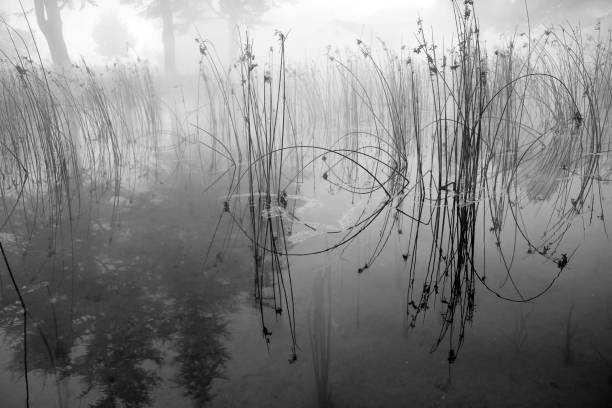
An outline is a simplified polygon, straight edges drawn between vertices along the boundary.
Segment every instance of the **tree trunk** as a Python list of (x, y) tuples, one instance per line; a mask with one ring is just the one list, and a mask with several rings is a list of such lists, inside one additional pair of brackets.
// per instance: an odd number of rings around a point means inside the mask
[(63, 34), (61, 15), (57, 0), (35, 0), (34, 2), (37, 21), (40, 28), (46, 39), (53, 62), (56, 67), (64, 68), (70, 66), (70, 60)]
[(176, 75), (175, 39), (174, 34), (173, 12), (172, 9), (171, 0), (160, 0), (160, 7), (163, 25), (162, 38), (164, 48), (165, 60), (165, 72), (167, 76), (172, 77)]

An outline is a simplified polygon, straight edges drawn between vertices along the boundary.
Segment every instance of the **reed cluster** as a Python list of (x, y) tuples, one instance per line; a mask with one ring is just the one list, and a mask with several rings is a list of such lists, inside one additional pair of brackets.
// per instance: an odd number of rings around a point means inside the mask
[[(449, 363), (455, 360), (474, 315), (478, 284), (502, 299), (518, 302), (530, 301), (546, 293), (571, 260), (572, 253), (563, 252), (563, 237), (576, 217), (594, 214), (603, 219), (601, 185), (609, 176), (609, 121), (612, 92), (612, 38), (604, 38), (598, 25), (593, 36), (576, 27), (549, 28), (538, 36), (527, 33), (510, 38), (504, 47), (489, 50), (483, 46), (474, 2), (453, 2), (457, 43), (444, 49), (429, 39), (422, 21), (418, 21), (415, 47), (403, 46), (397, 53), (381, 42), (377, 48), (358, 39), (355, 53), (329, 48), (324, 66), (290, 66), (284, 59), (285, 36), (279, 35), (281, 45), (278, 64), (272, 51), (261, 68), (255, 59), (247, 38), (241, 58), (226, 74), (215, 62), (210, 44), (199, 41), (207, 78), (215, 78), (214, 87), (206, 81), (206, 94), (218, 101), (205, 132), (213, 152), (226, 158), (229, 186), (224, 208), (250, 239), (254, 257), (256, 298), (262, 299), (264, 285), (273, 287), (275, 310), (278, 298), (290, 300), (290, 279), (282, 279), (282, 270), (289, 271), (289, 255), (321, 254), (350, 244), (366, 230), (378, 229), (376, 243), (371, 246), (365, 263), (357, 265), (357, 273), (364, 273), (382, 253), (392, 236), (401, 235), (409, 283), (405, 307), (412, 327), (433, 305), (440, 312), (442, 324), (434, 351), (445, 338), (449, 341)], [(332, 192), (341, 192), (368, 202), (367, 208), (349, 226), (331, 232), (306, 224), (311, 232), (337, 238), (331, 245), (306, 253), (290, 247), (284, 239), (297, 221), (291, 211), (289, 190), (300, 192), (308, 179), (316, 190), (322, 184)], [(527, 294), (514, 278), (512, 269), (518, 245), (548, 261), (553, 270), (548, 286)], [(520, 204), (547, 200), (552, 204), (546, 231), (535, 234), (523, 221)], [(499, 261), (506, 272), (498, 288), (487, 279), (483, 249), (488, 235), (492, 236)], [(273, 278), (267, 282), (259, 271), (269, 253)], [(215, 132), (222, 110), (230, 138)], [(248, 223), (240, 203), (240, 188), (247, 189)], [(505, 242), (504, 228), (514, 229), (513, 242)], [(431, 244), (423, 245), (421, 237), (431, 237)]]

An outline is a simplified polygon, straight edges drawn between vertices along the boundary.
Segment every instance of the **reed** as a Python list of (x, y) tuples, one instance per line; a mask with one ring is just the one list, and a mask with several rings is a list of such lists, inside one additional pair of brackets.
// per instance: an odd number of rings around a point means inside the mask
[[(218, 62), (204, 40), (200, 42), (200, 51), (207, 60), (217, 87), (224, 100), (224, 109), (230, 120), (235, 141), (234, 149), (222, 142), (218, 135), (207, 132), (213, 139), (213, 144), (218, 143), (230, 158), (234, 171), (223, 206), (225, 211), (236, 223), (249, 239), (252, 253), (254, 270), (254, 298), (260, 311), (263, 339), (269, 344), (272, 333), (266, 325), (264, 309), (269, 299), (276, 315), (286, 314), (292, 333), (290, 361), (297, 359), (295, 329), (295, 316), (290, 264), (288, 259), (284, 211), (287, 207), (287, 191), (282, 178), (289, 160), (285, 147), (291, 142), (290, 113), (288, 105), (287, 78), (284, 52), (285, 34), (277, 32), (279, 43), (279, 60), (276, 76), (271, 68), (265, 72), (263, 78), (259, 77), (250, 39), (246, 37), (243, 51), (234, 73), (239, 76), (240, 91), (228, 91), (226, 87), (229, 81), (222, 77)], [(242, 215), (241, 189), (247, 188), (246, 199), (247, 220)], [(264, 294), (267, 287), (271, 288), (271, 297)], [(218, 154), (222, 149), (213, 147)], [(246, 157), (241, 156), (244, 148)]]
[[(475, 312), (478, 286), (507, 301), (522, 303), (536, 299), (547, 292), (572, 259), (562, 248), (567, 230), (586, 211), (604, 213), (601, 189), (603, 163), (609, 162), (609, 136), (604, 131), (609, 122), (612, 62), (609, 41), (599, 35), (594, 41), (586, 40), (580, 28), (568, 26), (533, 37), (531, 33), (510, 38), (505, 46), (491, 51), (482, 46), (477, 12), (472, 1), (452, 2), (457, 42), (444, 49), (430, 40), (422, 21), (417, 21), (416, 46), (393, 51), (381, 40), (378, 48), (359, 39), (354, 52), (328, 48), (324, 69), (289, 65), (284, 58), (285, 37), (277, 33), (281, 45), (278, 60), (272, 52), (262, 67), (255, 61), (249, 37), (242, 43), (242, 55), (232, 71), (222, 73), (207, 42), (200, 40), (200, 51), (206, 61), (206, 95), (217, 108), (209, 112), (211, 127), (206, 133), (213, 153), (228, 158), (229, 186), (224, 210), (250, 240), (255, 270), (254, 291), (261, 312), (264, 337), (268, 339), (263, 310), (264, 287), (273, 287), (272, 306), (276, 311), (292, 297), (289, 276), (284, 280), (283, 269), (289, 271), (290, 255), (321, 254), (351, 245), (367, 230), (376, 229), (376, 239), (355, 272), (365, 273), (383, 252), (392, 236), (399, 235), (409, 280), (406, 303), (411, 327), (435, 307), (443, 319), (433, 351), (448, 339), (449, 363), (455, 361)], [(298, 191), (309, 177), (316, 192), (322, 182), (330, 193), (345, 192), (353, 203), (359, 198), (367, 203), (352, 225), (337, 231), (321, 231), (310, 225), (312, 232), (338, 238), (330, 245), (307, 253), (299, 252), (280, 242), (295, 220), (286, 207), (289, 188)], [(548, 285), (532, 293), (519, 285), (513, 268), (520, 245), (547, 261), (553, 271)], [(552, 201), (546, 231), (535, 234), (521, 217), (521, 201)], [(486, 231), (494, 238), (494, 249), (504, 272), (498, 287), (491, 283), (485, 268)], [(217, 128), (219, 120), (228, 124), (230, 138)], [(519, 327), (519, 344), (525, 343), (526, 331)], [(419, 273), (421, 256), (426, 260), (425, 274)], [(422, 237), (431, 237), (431, 245), (423, 246)], [(225, 119), (215, 120), (218, 111), (224, 111)], [(247, 203), (238, 197), (247, 189)], [(501, 233), (511, 227), (513, 234)]]
[[(1, 184), (3, 218), (2, 229), (18, 216), (24, 220), (30, 237), (41, 219), (50, 229), (48, 253), (54, 254), (59, 225), (64, 218), (70, 224), (79, 217), (82, 204), (98, 201), (102, 195), (111, 192), (117, 199), (122, 189), (133, 189), (138, 179), (156, 166), (158, 154), (157, 139), (160, 129), (159, 99), (151, 75), (146, 67), (116, 65), (105, 73), (96, 72), (84, 63), (60, 74), (49, 71), (32, 57), (9, 56), (5, 51), (6, 61), (0, 64), (0, 81), (2, 104), (0, 115), (2, 121), (0, 153), (2, 157), (4, 178)], [(82, 191), (87, 191), (88, 200), (83, 200)]]
[[(0, 231), (13, 231), (24, 240), (23, 256), (29, 255), (30, 247), (41, 238), (46, 239), (46, 255), (50, 258), (51, 282), (40, 282), (38, 288), (46, 286), (50, 301), (53, 325), (43, 325), (28, 301), (33, 300), (15, 285), (15, 291), (23, 310), (24, 333), (17, 350), (24, 349), (23, 368), (26, 381), (26, 399), (29, 398), (29, 371), (41, 362), (29, 359), (28, 352), (42, 346), (49, 364), (42, 364), (45, 374), (54, 373), (58, 384), (63, 378), (67, 364), (69, 343), (73, 340), (76, 290), (75, 283), (75, 234), (80, 223), (91, 222), (92, 208), (111, 195), (114, 201), (111, 224), (116, 227), (119, 221), (117, 207), (120, 193), (129, 193), (151, 168), (157, 166), (158, 153), (157, 140), (161, 125), (160, 102), (153, 76), (145, 65), (116, 65), (105, 70), (94, 69), (83, 62), (61, 72), (53, 72), (43, 65), (36, 44), (28, 48), (26, 39), (2, 21), (2, 26), (14, 42), (14, 50), (0, 49), (0, 129)], [(65, 290), (64, 284), (68, 285), (69, 300), (66, 320), (69, 328), (66, 338), (60, 337), (58, 328), (65, 322), (59, 322), (52, 294)], [(5, 247), (0, 243), (7, 270), (14, 284), (19, 280), (32, 283), (39, 277), (27, 270), (16, 278), (9, 265)], [(57, 266), (60, 262), (64, 267), (59, 276)], [(35, 336), (27, 330), (36, 327)]]

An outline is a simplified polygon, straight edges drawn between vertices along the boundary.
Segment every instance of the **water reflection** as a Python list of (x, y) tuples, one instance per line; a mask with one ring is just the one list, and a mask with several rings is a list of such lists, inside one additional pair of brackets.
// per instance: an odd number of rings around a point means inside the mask
[[(11, 370), (23, 376), (23, 357), (27, 354), (29, 372), (54, 381), (59, 406), (70, 406), (75, 398), (90, 401), (90, 407), (153, 405), (155, 389), (177, 384), (188, 399), (203, 405), (211, 399), (210, 387), (213, 379), (221, 375), (228, 356), (223, 344), (227, 334), (224, 315), (233, 308), (235, 297), (244, 285), (245, 260), (240, 255), (218, 260), (227, 271), (220, 275), (210, 264), (203, 272), (200, 252), (206, 241), (184, 216), (173, 216), (173, 223), (151, 226), (150, 221), (176, 210), (177, 201), (167, 199), (155, 206), (140, 197), (127, 209), (122, 209), (123, 224), (115, 232), (114, 243), (108, 244), (110, 232), (103, 228), (93, 228), (83, 219), (74, 232), (73, 248), (58, 246), (57, 255), (50, 257), (33, 242), (28, 256), (20, 259), (11, 252), (15, 273), (27, 277), (29, 282), (22, 290), (28, 309), (28, 352), (23, 351), (22, 315), (13, 290), (3, 284), (0, 326), (12, 351)], [(82, 387), (69, 386), (69, 378), (78, 379)], [(191, 213), (202, 220), (206, 213)], [(161, 374), (164, 367), (171, 372), (170, 376)]]
[[(147, 162), (139, 169), (136, 157), (159, 154), (158, 145), (146, 138), (138, 143), (130, 135), (138, 123), (151, 123), (151, 133), (157, 132), (157, 114), (130, 106), (152, 104), (156, 98), (131, 99), (132, 92), (114, 92), (124, 125), (120, 144), (115, 139), (116, 122), (105, 120), (103, 126), (77, 126), (81, 112), (77, 107), (68, 127), (88, 140), (90, 132), (108, 136), (88, 147), (93, 168), (99, 151), (108, 152), (89, 181), (91, 208), (73, 207), (72, 188), (84, 186), (66, 175), (89, 172), (75, 161), (69, 173), (61, 160), (31, 181), (14, 151), (2, 148), (15, 175), (5, 207), (12, 245), (11, 257), (28, 309), (24, 316), (10, 286), (3, 284), (0, 322), (12, 352), (12, 371), (54, 381), (58, 405), (66, 406), (79, 397), (92, 406), (164, 404), (158, 392), (171, 393), (178, 384), (186, 404), (206, 405), (219, 389), (219, 405), (275, 403), (293, 407), (306, 373), (312, 383), (318, 405), (384, 405), (377, 395), (388, 387), (399, 396), (415, 395), (419, 405), (437, 405), (432, 398), (470, 390), (467, 402), (457, 398), (448, 404), (469, 406), (481, 391), (470, 380), (478, 374), (490, 389), (487, 375), (497, 370), (518, 386), (522, 380), (546, 395), (575, 379), (601, 373), (607, 350), (601, 344), (602, 294), (608, 293), (607, 274), (598, 275), (610, 261), (604, 212), (610, 163), (604, 160), (609, 92), (600, 92), (600, 102), (592, 101), (588, 73), (556, 68), (557, 58), (574, 67), (573, 56), (552, 56), (545, 47), (538, 58), (516, 53), (513, 44), (489, 57), (481, 46), (470, 0), (457, 9), (459, 44), (447, 51), (428, 43), (419, 21), (415, 48), (395, 54), (382, 43), (383, 63), (372, 58), (372, 49), (359, 39), (356, 55), (329, 52), (325, 73), (305, 70), (306, 86), (284, 60), (285, 34), (277, 32), (281, 58), (271, 58), (260, 78), (248, 36), (238, 63), (226, 74), (216, 66), (205, 41), (198, 41), (209, 102), (209, 130), (196, 126), (193, 133), (175, 128), (175, 139), (155, 176), (168, 166), (187, 171), (181, 177), (149, 180), (157, 187), (137, 192), (136, 179), (150, 170)], [(550, 294), (539, 318), (539, 338), (531, 346), (529, 302)], [(453, 390), (451, 367), (461, 373), (459, 354), (468, 351), (487, 360), (464, 372)], [(109, 84), (97, 83), (87, 68), (85, 102), (102, 97)], [(581, 243), (605, 251), (597, 263), (577, 261)], [(499, 299), (512, 311), (513, 329), (505, 327)], [(48, 148), (49, 158), (64, 155), (45, 143), (29, 152), (32, 157)], [(412, 350), (433, 352), (443, 347), (442, 358), (425, 357)], [(104, 119), (112, 98), (104, 99), (97, 115)], [(47, 186), (20, 198), (33, 182)], [(406, 53), (424, 56), (419, 68)], [(315, 277), (314, 291), (309, 280), (322, 268), (327, 275)], [(44, 215), (49, 221), (48, 229), (35, 221)], [(118, 80), (116, 86), (137, 81), (138, 77)], [(236, 297), (247, 290), (254, 303)], [(578, 336), (579, 309), (585, 336)], [(602, 391), (601, 382), (581, 388)], [(198, 97), (195, 122), (200, 125), (200, 103)], [(604, 91), (610, 87), (593, 69)], [(588, 242), (584, 231), (600, 233)], [(13, 216), (13, 209), (24, 202), (24, 210)], [(214, 381), (227, 373), (231, 382)], [(566, 287), (555, 284), (566, 274)], [(547, 367), (545, 379), (536, 365)], [(34, 74), (19, 72), (21, 81)], [(385, 402), (399, 403), (387, 394)], [(566, 366), (576, 370), (558, 374)], [(516, 371), (509, 373), (500, 360)]]

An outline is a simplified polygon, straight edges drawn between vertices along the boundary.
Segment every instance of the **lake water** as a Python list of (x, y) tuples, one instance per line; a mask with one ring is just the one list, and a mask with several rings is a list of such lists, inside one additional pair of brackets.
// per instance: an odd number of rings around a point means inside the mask
[[(362, 233), (340, 248), (312, 256), (289, 256), (293, 301), (278, 315), (271, 299), (270, 276), (265, 277), (263, 310), (253, 296), (254, 266), (250, 243), (240, 226), (249, 225), (244, 199), (225, 213), (226, 180), (206, 189), (219, 173), (203, 175), (198, 169), (162, 160), (157, 177), (144, 180), (139, 187), (122, 190), (119, 196), (105, 195), (96, 202), (83, 201), (80, 218), (61, 224), (54, 236), (57, 244), (50, 251), (49, 230), (41, 223), (27, 235), (24, 219), (17, 217), (1, 232), (2, 242), (28, 308), (28, 367), (31, 407), (121, 406), (319, 407), (317, 381), (326, 383), (329, 407), (544, 407), (609, 406), (612, 402), (612, 253), (606, 224), (612, 191), (606, 181), (601, 183), (604, 218), (599, 217), (599, 202), (587, 202), (578, 215), (560, 217), (558, 195), (530, 199), (524, 192), (513, 210), (522, 229), (506, 209), (502, 228), (492, 228), (490, 195), (481, 197), (475, 222), (473, 263), (491, 290), (476, 280), (473, 319), (468, 319), (461, 349), (445, 335), (436, 351), (432, 351), (443, 326), (444, 291), (412, 321), (408, 295), (411, 278), (417, 300), (432, 252), (432, 230), (427, 225), (414, 240), (414, 225), (405, 219), (400, 226), (386, 227), (384, 210)], [(313, 252), (333, 246), (359, 217), (374, 212), (384, 195), (361, 196), (341, 191), (318, 172), (291, 186), (284, 221), (291, 233), (286, 236), (289, 253)], [(0, 326), (4, 340), (0, 349), (0, 394), (3, 407), (24, 407), (23, 315), (7, 272), (2, 268)], [(520, 298), (507, 276), (504, 263), (511, 264), (512, 280), (525, 299), (538, 293), (554, 281), (549, 290), (530, 302), (508, 302), (495, 295)], [(560, 218), (564, 227), (553, 243), (548, 235)], [(365, 269), (382, 237), (388, 237), (375, 260)], [(408, 194), (403, 209), (411, 214), (414, 195)], [(519, 231), (527, 234), (538, 249), (530, 248)], [(271, 336), (262, 336), (262, 313)], [(295, 334), (297, 348), (294, 362), (291, 335)], [(566, 266), (559, 263), (563, 253), (569, 258)], [(286, 315), (293, 313), (294, 332)], [(458, 356), (449, 364), (449, 349)], [(427, 202), (427, 214), (434, 206)]]

